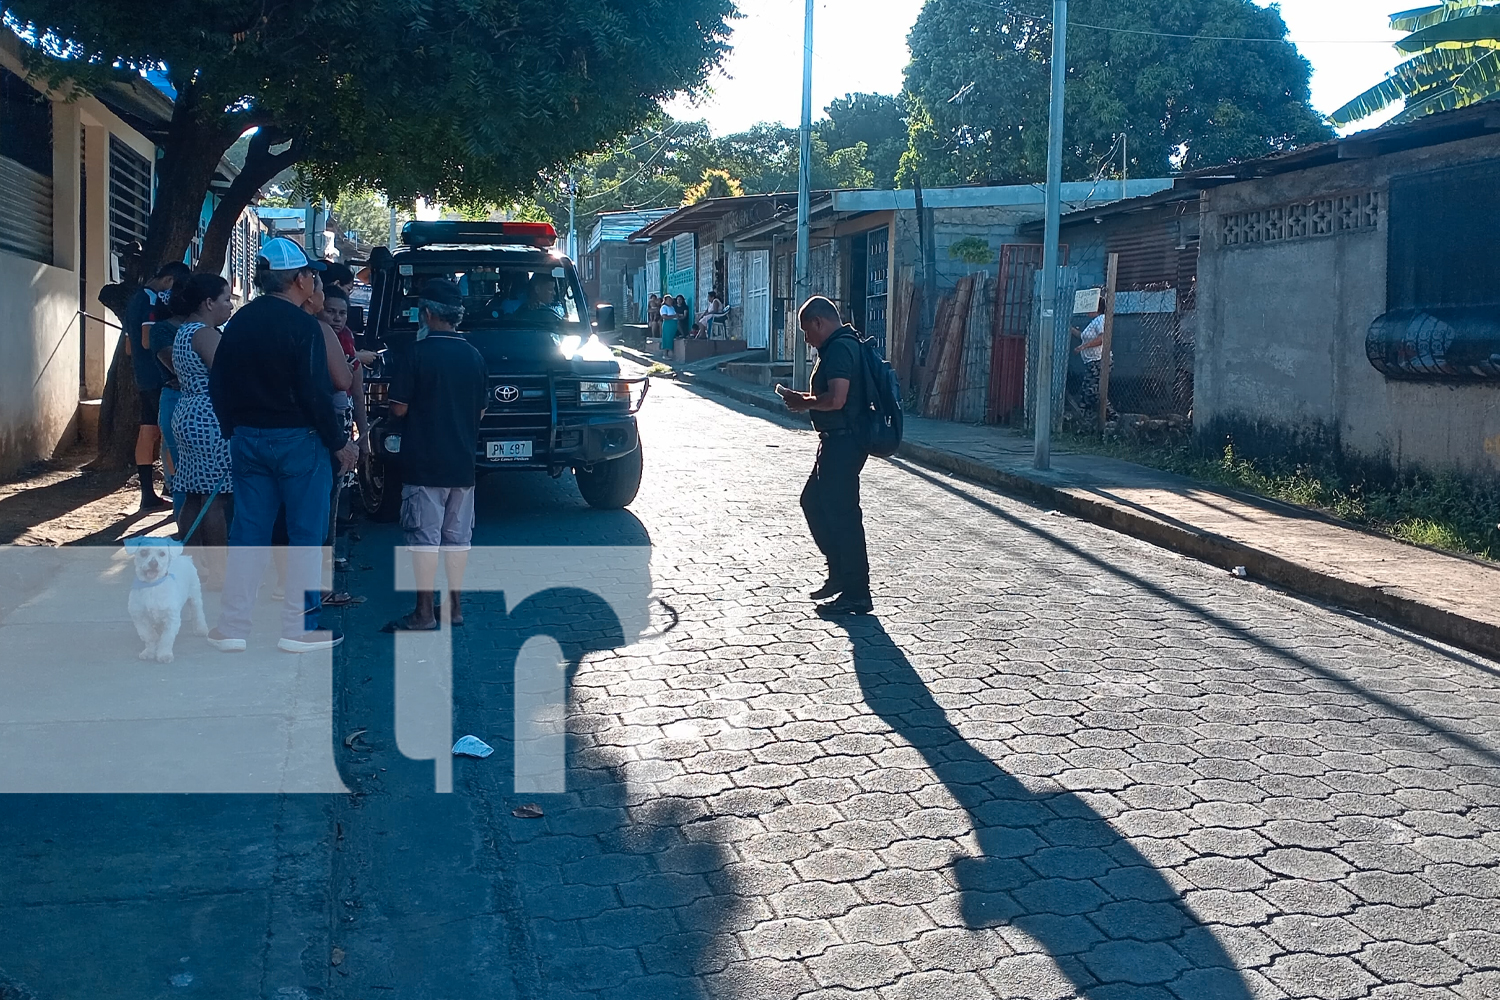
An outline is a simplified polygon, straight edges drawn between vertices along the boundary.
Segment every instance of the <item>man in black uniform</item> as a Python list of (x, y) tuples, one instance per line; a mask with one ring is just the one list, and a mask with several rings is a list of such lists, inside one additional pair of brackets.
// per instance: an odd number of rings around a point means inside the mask
[(855, 418), (868, 408), (860, 337), (853, 327), (843, 323), (836, 305), (824, 296), (810, 297), (799, 312), (799, 324), (807, 344), (819, 353), (811, 375), (811, 393), (800, 393), (777, 385), (777, 391), (792, 412), (808, 412), (820, 440), (814, 468), (801, 496), (801, 504), (815, 543), (827, 559), (829, 571), (826, 583), (810, 595), (815, 601), (838, 595), (838, 599), (819, 608), (820, 613), (837, 615), (866, 614), (874, 610), (869, 587), (869, 566), (860, 503), (860, 474), (868, 457), (865, 440)]

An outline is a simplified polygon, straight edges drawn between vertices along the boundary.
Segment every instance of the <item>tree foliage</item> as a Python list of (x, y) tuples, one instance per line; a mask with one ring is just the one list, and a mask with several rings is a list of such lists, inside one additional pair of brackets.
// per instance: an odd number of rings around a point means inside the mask
[(694, 204), (707, 199), (733, 197), (738, 197), (744, 194), (743, 184), (726, 170), (714, 168), (704, 172), (701, 182), (686, 189), (684, 193), (684, 204)]
[(834, 100), (825, 108), (825, 117), (815, 125), (815, 131), (830, 149), (837, 151), (852, 148), (863, 142), (867, 151), (862, 165), (871, 172), (873, 186), (889, 188), (894, 186), (901, 158), (908, 145), (908, 129), (904, 99), (898, 96), (864, 93), (851, 93)]
[[(1162, 176), (1174, 168), (1194, 168), (1267, 154), (1333, 134), (1309, 105), (1309, 65), (1288, 40), (1279, 11), (1244, 0), (1076, 0), (1070, 7), (1063, 174), (1068, 179), (1087, 179), (1105, 171), (1119, 136), (1127, 136), (1131, 176)], [(912, 58), (906, 73), (910, 146), (903, 159), (903, 179), (918, 171), (924, 184), (1034, 182), (1045, 175), (1050, 87), (1051, 20), (1037, 0), (928, 0), (909, 35)], [(1246, 43), (1237, 39), (1282, 39)]]
[(1490, 0), (1446, 0), (1440, 3), (1391, 15), (1390, 29), (1409, 33), (1394, 46), (1411, 57), (1390, 71), (1386, 78), (1328, 116), (1338, 126), (1351, 124), (1401, 102), (1404, 106), (1394, 121), (1408, 121), (1433, 112), (1466, 106), (1500, 96), (1500, 4)]
[(143, 268), (181, 254), (192, 234), (171, 223), (180, 215), (195, 217), (217, 159), (249, 128), (261, 128), (247, 150), (246, 169), (260, 184), (295, 162), (328, 196), (349, 185), (377, 188), (403, 200), (419, 195), (447, 202), (501, 200), (530, 193), (540, 172), (641, 125), (670, 94), (699, 86), (725, 52), (731, 0), (657, 0), (649, 5), (621, 0), (201, 0), (157, 0), (146, 18), (136, 5), (109, 0), (5, 0), (10, 15), (53, 44), (32, 50), (34, 69), (89, 85), (104, 77), (164, 65), (178, 96), (176, 113), (163, 147), (162, 185)]
[[(678, 121), (660, 114), (641, 129), (600, 152), (586, 156), (569, 168), (557, 168), (538, 193), (538, 201), (560, 228), (566, 224), (569, 206), (564, 181), (570, 171), (577, 181), (578, 231), (588, 233), (599, 213), (626, 209), (676, 207), (702, 198), (796, 190), (799, 167), (799, 130), (775, 123), (763, 123), (741, 132), (715, 137), (703, 121)], [(813, 133), (811, 182), (814, 189), (875, 187), (879, 181), (867, 164), (870, 149), (863, 140), (834, 150), (820, 132)], [(894, 171), (884, 180), (888, 186), (894, 181)], [(842, 135), (858, 135), (852, 127)]]

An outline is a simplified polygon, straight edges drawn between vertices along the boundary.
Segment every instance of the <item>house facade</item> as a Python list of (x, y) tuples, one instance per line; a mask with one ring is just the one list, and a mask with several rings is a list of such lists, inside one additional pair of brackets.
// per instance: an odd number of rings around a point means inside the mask
[(581, 261), (576, 264), (583, 281), (585, 295), (590, 304), (609, 303), (616, 307), (616, 320), (620, 323), (645, 323), (646, 294), (643, 271), (647, 249), (645, 241), (631, 239), (637, 231), (672, 213), (674, 208), (599, 213), (587, 239)]
[(1194, 425), (1199, 434), (1217, 443), (1231, 436), (1240, 450), (1284, 454), (1336, 454), (1359, 463), (1490, 476), (1500, 473), (1500, 227), (1500, 115), (1490, 106), (1478, 105), (1187, 178), (1203, 188)]
[[(966, 276), (994, 269), (1001, 247), (1019, 241), (1019, 228), (1043, 214), (1042, 190), (1034, 185), (908, 190), (857, 190), (813, 192), (810, 201), (809, 293), (833, 298), (849, 321), (885, 345), (899, 275), (908, 268), (932, 308)], [(754, 348), (767, 347), (774, 359), (790, 358), (795, 331), (797, 194), (772, 194), (708, 200), (679, 210), (636, 234), (648, 242), (645, 276), (648, 288), (686, 296), (694, 316), (712, 290), (723, 292), (731, 311), (725, 334)], [(1169, 189), (1170, 180), (1064, 184), (1065, 207), (1077, 209)]]
[[(156, 138), (164, 134), (173, 110), (170, 99), (145, 79), (112, 85), (98, 94), (70, 99), (26, 78), (18, 40), (9, 31), (0, 35), (0, 477), (33, 461), (49, 458), (92, 432), (119, 333), (119, 319), (97, 302), (101, 289), (120, 278), (122, 246), (146, 237), (155, 191)], [(260, 239), (254, 221), (242, 218), (226, 269), (241, 295), (246, 291)], [(199, 238), (217, 201), (217, 188), (206, 196)], [(232, 178), (233, 167), (225, 163), (215, 181), (221, 190)]]

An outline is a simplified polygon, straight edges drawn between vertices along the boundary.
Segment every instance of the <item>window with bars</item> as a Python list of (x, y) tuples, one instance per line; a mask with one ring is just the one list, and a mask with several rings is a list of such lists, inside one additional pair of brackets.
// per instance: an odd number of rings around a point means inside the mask
[(0, 68), (0, 250), (50, 264), (53, 257), (53, 176), (52, 107), (49, 99), (16, 75)]
[(134, 240), (144, 243), (148, 232), (152, 200), (152, 162), (116, 136), (111, 135), (109, 153), (109, 223), (111, 243), (116, 249)]

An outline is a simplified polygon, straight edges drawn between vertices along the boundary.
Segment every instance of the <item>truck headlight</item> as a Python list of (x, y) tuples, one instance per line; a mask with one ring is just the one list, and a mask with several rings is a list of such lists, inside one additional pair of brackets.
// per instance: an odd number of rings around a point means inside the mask
[(626, 383), (611, 381), (584, 381), (579, 383), (579, 399), (581, 403), (595, 403), (628, 402), (630, 398), (629, 387)]
[(401, 450), (401, 435), (393, 433), (385, 436), (383, 443), (387, 453), (392, 455), (399, 454)]

